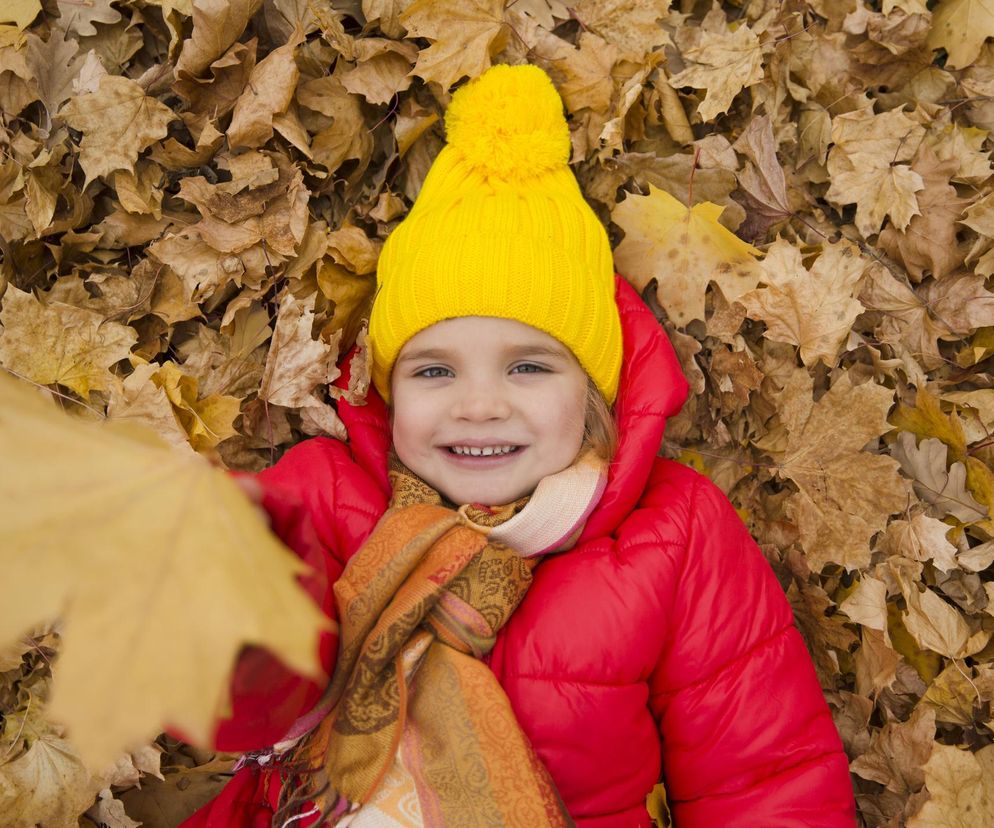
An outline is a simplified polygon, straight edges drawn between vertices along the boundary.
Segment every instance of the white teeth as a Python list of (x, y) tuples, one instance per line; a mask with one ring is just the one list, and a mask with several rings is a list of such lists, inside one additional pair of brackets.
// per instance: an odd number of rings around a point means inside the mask
[(481, 456), (500, 455), (510, 453), (516, 448), (510, 445), (502, 445), (500, 446), (474, 447), (462, 446), (453, 446), (449, 448), (456, 454), (464, 455)]

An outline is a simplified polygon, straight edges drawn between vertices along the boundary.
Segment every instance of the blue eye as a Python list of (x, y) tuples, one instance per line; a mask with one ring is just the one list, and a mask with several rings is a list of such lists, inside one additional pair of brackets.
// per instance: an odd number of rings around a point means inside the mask
[(448, 369), (440, 366), (432, 366), (421, 370), (416, 373), (415, 376), (427, 378), (439, 378), (447, 376), (451, 373)]

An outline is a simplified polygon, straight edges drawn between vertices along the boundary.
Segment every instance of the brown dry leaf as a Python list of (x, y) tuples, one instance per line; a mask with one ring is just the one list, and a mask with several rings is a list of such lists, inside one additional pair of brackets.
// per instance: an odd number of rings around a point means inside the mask
[(777, 147), (771, 119), (765, 115), (753, 119), (734, 144), (734, 150), (748, 159), (745, 167), (738, 177), (738, 182), (748, 208), (748, 220), (756, 235), (765, 236), (769, 229), (781, 222), (793, 213), (786, 190), (786, 181), (784, 171), (777, 156)]
[(437, 82), (445, 91), (463, 77), (476, 77), (491, 65), (491, 58), (506, 45), (510, 33), (504, 21), (504, 0), (414, 0), (399, 17), (410, 38), (423, 37), (431, 41), (431, 46), (419, 52), (416, 65), (410, 72), (427, 81)]
[(859, 299), (869, 309), (878, 310), (886, 314), (878, 330), (878, 335), (882, 342), (904, 349), (926, 369), (931, 370), (945, 364), (945, 360), (940, 353), (938, 343), (940, 339), (951, 337), (952, 332), (949, 327), (933, 317), (928, 304), (908, 285), (896, 279), (889, 271), (882, 267), (870, 267)]
[(337, 350), (331, 345), (312, 338), (315, 298), (313, 294), (301, 301), (287, 291), (282, 298), (259, 392), (260, 398), (277, 405), (292, 407), (308, 406), (314, 402), (314, 390), (332, 382), (339, 374), (336, 364)]
[(887, 591), (885, 582), (871, 576), (864, 576), (858, 583), (856, 589), (839, 605), (839, 609), (843, 612), (854, 622), (870, 629), (882, 632), (887, 629)]
[(193, 29), (190, 38), (184, 41), (176, 66), (177, 75), (198, 77), (238, 39), (245, 29), (246, 25), (262, 4), (262, 0), (193, 0)]
[(125, 811), (123, 803), (119, 800), (114, 798), (114, 794), (108, 787), (99, 792), (97, 803), (88, 810), (87, 815), (104, 828), (140, 828), (141, 824), (129, 818)]
[(86, 173), (87, 183), (116, 170), (133, 170), (140, 153), (167, 133), (168, 126), (175, 116), (171, 110), (154, 98), (147, 96), (141, 86), (129, 79), (114, 75), (106, 75), (100, 79), (96, 90), (75, 95), (61, 108), (60, 115), (69, 126), (84, 133), (80, 146), (80, 163)]
[(974, 754), (949, 745), (935, 744), (928, 760), (924, 766), (925, 784), (931, 796), (921, 810), (908, 821), (908, 828), (976, 828), (994, 823), (994, 746), (987, 746)]
[(910, 274), (919, 282), (927, 273), (940, 279), (962, 265), (965, 254), (958, 242), (956, 225), (969, 201), (958, 196), (956, 190), (950, 183), (950, 176), (955, 169), (955, 163), (939, 161), (929, 148), (923, 148), (919, 157), (912, 165), (912, 169), (921, 175), (924, 187), (916, 196), (920, 214), (913, 216), (903, 232), (891, 226), (884, 227), (878, 242), (889, 255), (903, 262)]
[(919, 562), (933, 561), (934, 566), (944, 572), (952, 571), (961, 565), (956, 556), (957, 549), (947, 538), (950, 526), (936, 519), (921, 514), (917, 514), (909, 520), (894, 520), (886, 529), (885, 544), (889, 553), (903, 556)]
[(706, 123), (727, 112), (736, 96), (745, 88), (763, 79), (762, 56), (759, 39), (749, 26), (740, 21), (736, 27), (730, 27), (720, 6), (715, 4), (698, 30), (692, 31), (695, 36), (689, 45), (679, 42), (681, 56), (687, 67), (669, 79), (670, 86), (677, 89), (686, 86), (706, 90), (705, 98), (698, 106), (697, 113), (702, 121)]
[(371, 104), (387, 104), (399, 93), (409, 88), (411, 81), (409, 74), (418, 53), (416, 48), (407, 43), (375, 38), (364, 38), (357, 43), (357, 65), (341, 76), (341, 83), (350, 93), (361, 95)]
[(763, 320), (767, 324), (766, 338), (797, 345), (802, 362), (809, 366), (820, 361), (830, 366), (836, 362), (856, 318), (865, 308), (855, 297), (868, 264), (851, 243), (841, 242), (824, 248), (810, 271), (803, 267), (801, 250), (779, 239), (768, 251), (761, 265), (767, 286), (745, 294), (737, 299), (746, 307), (749, 317)]
[(835, 117), (832, 123), (833, 148), (829, 151), (827, 167), (831, 183), (826, 198), (839, 205), (855, 203), (857, 207), (855, 222), (857, 228), (867, 239), (877, 233), (888, 215), (899, 230), (905, 230), (913, 216), (921, 214), (915, 194), (926, 187), (922, 177), (907, 164), (914, 156), (925, 134), (924, 128), (899, 110), (876, 114), (869, 110), (860, 110)]
[(0, 452), (20, 473), (0, 481), (0, 539), (5, 577), (0, 588), (3, 612), (0, 645), (5, 645), (39, 622), (62, 617), (63, 643), (50, 709), (53, 718), (66, 724), (71, 738), (90, 767), (102, 767), (126, 748), (142, 743), (169, 724), (203, 744), (209, 742), (218, 712), (225, 707), (233, 661), (245, 643), (269, 647), (296, 670), (318, 677), (317, 637), (330, 624), (295, 580), (304, 566), (266, 531), (262, 517), (224, 473), (199, 458), (178, 454), (149, 432), (123, 423), (93, 424), (71, 419), (32, 389), (0, 375)]
[(158, 369), (154, 363), (138, 364), (129, 376), (111, 386), (106, 416), (112, 419), (129, 419), (136, 420), (150, 428), (171, 445), (181, 450), (190, 448), (187, 433), (180, 424), (168, 397), (163, 389), (151, 379)]
[(872, 628), (862, 629), (861, 645), (854, 657), (856, 676), (856, 690), (863, 696), (874, 697), (883, 690), (890, 687), (895, 683), (902, 660), (901, 656), (890, 646), (887, 634)]
[(800, 489), (786, 501), (787, 514), (797, 523), (811, 569), (816, 572), (832, 562), (850, 570), (866, 566), (870, 560), (870, 537), (885, 527), (888, 516), (906, 507), (909, 496), (905, 482), (897, 474), (898, 463), (888, 457), (861, 451), (864, 445), (887, 430), (886, 415), (892, 401), (892, 392), (870, 382), (854, 388), (849, 373), (843, 374), (817, 403), (813, 403), (813, 382), (805, 370), (796, 369), (782, 392), (781, 418), (788, 435), (786, 448), (776, 471), (779, 476), (791, 479)]
[(226, 133), (230, 148), (248, 147), (253, 148), (259, 147), (272, 137), (274, 117), (285, 112), (290, 104), (299, 78), (299, 72), (294, 57), (298, 42), (294, 39), (273, 51), (253, 68), (245, 89), (235, 104), (231, 122)]
[(577, 49), (572, 49), (551, 62), (551, 68), (562, 78), (557, 87), (569, 111), (576, 112), (584, 108), (606, 113), (611, 104), (614, 88), (611, 72), (620, 55), (616, 47), (591, 32), (585, 31), (579, 37)]
[(571, 9), (582, 23), (584, 30), (591, 30), (619, 48), (632, 53), (637, 58), (641, 58), (644, 54), (670, 42), (669, 34), (658, 22), (667, 16), (672, 0), (580, 0)]
[(676, 325), (683, 326), (695, 319), (704, 319), (706, 289), (713, 280), (728, 301), (735, 300), (756, 286), (761, 278), (761, 270), (756, 260), (759, 251), (741, 240), (717, 222), (723, 209), (709, 202), (700, 203), (689, 209), (668, 193), (650, 185), (648, 196), (629, 196), (612, 211), (612, 220), (624, 230), (625, 237), (615, 250), (615, 264), (641, 291), (653, 279), (657, 280), (658, 301)]
[(42, 385), (57, 383), (71, 389), (84, 398), (88, 398), (92, 390), (107, 390), (114, 380), (109, 368), (127, 357), (138, 339), (134, 330), (117, 322), (107, 321), (97, 312), (56, 302), (45, 304), (30, 294), (9, 286), (3, 297), (3, 308), (0, 314), (3, 331), (0, 337), (0, 366)]
[(875, 736), (868, 751), (850, 764), (852, 772), (865, 779), (869, 779), (879, 783), (896, 793), (912, 793), (920, 789), (925, 781), (923, 766), (932, 752), (935, 729), (935, 713), (927, 708), (917, 708), (908, 722), (892, 722), (885, 725)]
[(145, 828), (174, 828), (220, 793), (224, 785), (230, 778), (234, 760), (217, 757), (206, 763), (190, 768), (180, 766), (169, 768), (162, 781), (145, 780), (141, 790), (134, 789), (124, 792), (121, 797), (130, 816), (140, 820)]

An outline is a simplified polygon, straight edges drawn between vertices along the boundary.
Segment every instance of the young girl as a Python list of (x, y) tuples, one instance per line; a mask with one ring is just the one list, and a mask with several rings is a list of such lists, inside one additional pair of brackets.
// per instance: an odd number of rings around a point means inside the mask
[(250, 752), (221, 796), (185, 823), (190, 828), (328, 824), (364, 826), (649, 826), (646, 795), (662, 778), (677, 828), (854, 826), (854, 805), (845, 756), (785, 597), (763, 558), (722, 492), (693, 470), (656, 456), (667, 418), (679, 410), (688, 388), (661, 328), (628, 284), (614, 275), (608, 238), (567, 167), (571, 143), (560, 100), (548, 77), (538, 68), (497, 66), (455, 93), (446, 116), (447, 145), (437, 157), (412, 210), (383, 247), (369, 331), (374, 391), (360, 408), (340, 403), (350, 442), (318, 438), (301, 443), (257, 478), (273, 529), (314, 568), (306, 586), (341, 628), (321, 644), (331, 681), (326, 689), (294, 676), (260, 650), (243, 655), (234, 680), (232, 715), (218, 726), (218, 747)]

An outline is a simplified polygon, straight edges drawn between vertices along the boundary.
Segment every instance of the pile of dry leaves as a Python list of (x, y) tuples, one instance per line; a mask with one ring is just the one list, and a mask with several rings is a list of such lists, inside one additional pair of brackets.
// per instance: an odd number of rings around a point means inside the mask
[[(443, 139), (440, 117), (453, 85), (497, 62), (539, 64), (553, 75), (570, 113), (575, 174), (616, 241), (616, 263), (656, 310), (679, 352), (694, 395), (669, 429), (663, 452), (701, 468), (729, 494), (770, 559), (795, 609), (848, 752), (863, 825), (921, 827), (994, 825), (994, 381), (989, 370), (994, 353), (994, 198), (989, 136), (994, 116), (994, 11), (976, 0), (677, 0), (425, 0), (6, 0), (0, 8), (0, 367), (61, 394), (61, 404), (85, 417), (139, 420), (178, 448), (235, 469), (261, 469), (306, 435), (347, 436), (334, 408), (337, 394), (361, 400), (368, 380), (355, 376), (348, 391), (329, 391), (339, 356), (362, 342), (381, 242), (407, 211)], [(82, 825), (171, 826), (216, 791), (231, 760), (166, 740), (121, 759), (111, 772), (92, 774), (44, 713), (59, 632), (47, 628), (0, 655), (0, 810), (18, 825)], [(28, 582), (11, 588), (42, 594), (46, 585)], [(107, 571), (107, 592), (128, 588)]]

